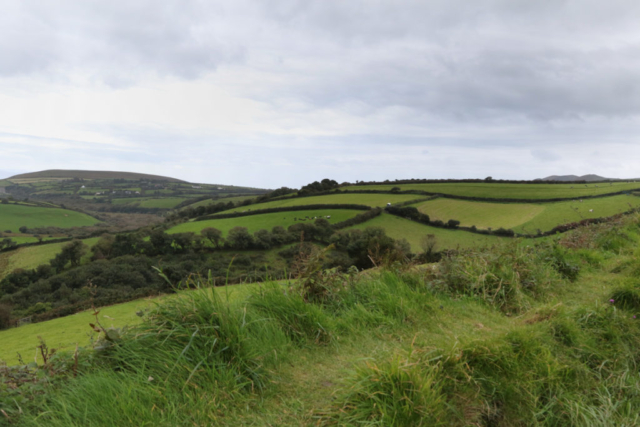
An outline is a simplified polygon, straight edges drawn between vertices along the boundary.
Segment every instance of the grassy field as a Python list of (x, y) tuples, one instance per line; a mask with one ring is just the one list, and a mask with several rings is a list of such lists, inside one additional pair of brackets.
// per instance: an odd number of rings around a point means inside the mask
[[(0, 280), (7, 274), (16, 269), (33, 269), (42, 264), (46, 264), (58, 254), (64, 245), (68, 244), (68, 242), (60, 242), (35, 246), (25, 247), (12, 251), (7, 252), (0, 254)], [(100, 238), (83, 239), (84, 244), (91, 248)], [(87, 261), (90, 257), (92, 253), (88, 252), (83, 258), (83, 262)]]
[(421, 212), (428, 215), (431, 220), (441, 220), (445, 222), (451, 219), (459, 220), (462, 226), (470, 226), (474, 225), (478, 228), (483, 229), (491, 228), (496, 229), (501, 227), (506, 228), (512, 228), (530, 220), (545, 210), (545, 205), (539, 204), (528, 204), (475, 202), (441, 198), (413, 205)]
[(207, 206), (211, 204), (216, 204), (221, 202), (224, 203), (232, 202), (235, 203), (241, 202), (248, 199), (252, 199), (258, 196), (254, 195), (247, 196), (239, 196), (223, 198), (215, 199), (209, 199), (197, 202), (189, 205), (184, 208), (189, 207), (194, 208), (201, 206)]
[[(20, 353), (26, 363), (33, 361), (39, 341), (38, 337), (42, 337), (50, 348), (54, 348), (61, 351), (73, 351), (77, 343), (80, 347), (89, 345), (96, 334), (88, 325), (96, 322), (91, 309), (73, 315), (11, 329), (0, 331), (0, 361), (4, 361), (9, 365), (18, 363), (17, 353)], [(99, 308), (98, 320), (105, 328), (114, 327), (118, 328), (139, 323), (141, 318), (135, 313), (154, 307), (155, 303), (172, 296), (161, 296), (159, 297), (141, 299), (111, 306)], [(260, 285), (254, 284), (242, 284), (217, 288), (224, 299), (230, 301), (243, 298), (253, 289)], [(37, 362), (42, 363), (41, 357)]]
[(314, 196), (297, 198), (278, 200), (247, 206), (240, 207), (224, 212), (240, 212), (248, 210), (255, 210), (279, 207), (320, 204), (356, 204), (369, 206), (373, 207), (384, 206), (388, 203), (398, 203), (413, 200), (421, 197), (418, 195), (398, 195), (376, 194), (331, 194), (323, 196)]
[[(581, 203), (579, 202), (564, 202), (545, 204), (541, 205), (546, 209), (533, 218), (514, 228), (514, 231), (520, 232), (535, 233), (537, 229), (544, 231), (549, 230), (558, 225), (578, 221), (587, 218), (606, 217), (635, 208), (640, 207), (640, 197), (622, 195), (603, 198), (585, 200)], [(588, 211), (593, 209), (593, 213)]]
[(331, 223), (335, 223), (349, 219), (362, 212), (354, 210), (326, 209), (324, 210), (317, 210), (286, 212), (252, 215), (238, 218), (218, 219), (203, 221), (186, 222), (168, 230), (167, 233), (193, 232), (198, 233), (203, 229), (209, 227), (213, 227), (219, 229), (225, 236), (231, 228), (238, 226), (246, 227), (251, 234), (262, 229), (270, 230), (276, 226), (281, 226), (286, 229), (297, 222), (293, 218), (316, 217), (321, 217), (332, 216), (327, 220)]
[(420, 242), (421, 238), (427, 234), (431, 234), (435, 236), (437, 240), (437, 250), (476, 247), (485, 246), (504, 241), (504, 239), (496, 236), (488, 236), (457, 230), (451, 230), (428, 226), (412, 221), (385, 213), (367, 222), (351, 227), (357, 229), (364, 229), (372, 226), (384, 228), (387, 235), (395, 239), (405, 239), (410, 243), (412, 251), (416, 253), (421, 252)]
[(577, 221), (586, 218), (606, 217), (635, 208), (640, 207), (640, 197), (621, 195), (601, 198), (573, 201), (538, 204), (533, 203), (527, 204), (477, 202), (440, 198), (415, 205), (423, 213), (427, 214), (433, 220), (443, 220), (456, 219), (464, 226), (475, 226), (481, 229), (491, 228), (496, 229), (500, 227), (520, 232), (536, 233), (538, 229), (542, 231), (547, 231), (559, 225)]
[(118, 205), (124, 205), (122, 204), (130, 205), (134, 204), (140, 207), (145, 208), (155, 208), (170, 209), (189, 199), (182, 197), (150, 198), (142, 198), (129, 198), (113, 199), (111, 203)]
[(6, 205), (0, 204), (0, 229), (7, 230), (17, 231), (20, 227), (25, 226), (30, 228), (41, 227), (54, 227), (67, 228), (93, 225), (101, 222), (88, 215), (81, 213), (64, 209), (32, 207), (10, 204)]
[(401, 191), (418, 190), (434, 193), (457, 195), (469, 197), (492, 198), (523, 199), (529, 199), (576, 198), (640, 189), (640, 183), (615, 182), (611, 184), (607, 183), (593, 184), (535, 184), (471, 183), (441, 183), (419, 184), (392, 184), (357, 186), (344, 187), (343, 190), (380, 190), (389, 191), (394, 187), (399, 187)]

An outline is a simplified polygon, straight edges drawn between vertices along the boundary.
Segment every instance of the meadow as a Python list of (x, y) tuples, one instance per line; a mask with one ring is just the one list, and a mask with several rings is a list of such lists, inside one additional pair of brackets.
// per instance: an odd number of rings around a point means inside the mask
[(330, 195), (304, 197), (274, 200), (273, 201), (235, 208), (225, 212), (241, 212), (251, 210), (256, 210), (280, 207), (321, 204), (355, 204), (373, 207), (382, 207), (387, 205), (387, 203), (399, 203), (421, 198), (417, 195), (372, 194), (371, 194), (328, 194)]
[(522, 184), (500, 183), (435, 183), (413, 184), (391, 184), (350, 186), (341, 188), (345, 191), (370, 190), (388, 191), (397, 186), (401, 191), (418, 190), (433, 193), (446, 194), (469, 197), (530, 200), (567, 198), (578, 198), (640, 189), (640, 183), (630, 182), (612, 182), (614, 183), (582, 184), (569, 183), (565, 184)]
[(450, 219), (459, 220), (462, 226), (475, 226), (480, 229), (497, 229), (501, 227), (524, 233), (535, 234), (538, 230), (547, 231), (559, 225), (578, 221), (588, 218), (606, 217), (640, 207), (640, 197), (620, 195), (608, 197), (563, 202), (522, 204), (518, 203), (496, 203), (460, 200), (440, 198), (420, 203), (415, 205), (420, 212), (428, 215), (433, 220), (439, 220), (446, 221)]
[[(0, 253), (0, 266), (5, 266), (0, 269), (0, 280), (7, 274), (16, 269), (33, 269), (42, 264), (46, 264), (57, 255), (68, 242), (60, 242), (19, 248), (15, 250), (2, 253)], [(100, 239), (96, 237), (82, 240), (85, 245), (90, 249)], [(83, 262), (87, 262), (92, 254), (88, 251), (83, 258)]]
[(0, 204), (0, 225), (2, 231), (9, 230), (17, 232), (20, 227), (25, 226), (29, 228), (44, 227), (51, 227), (68, 228), (95, 225), (101, 221), (88, 215), (74, 211), (57, 208), (45, 208), (11, 204)]
[[(274, 226), (281, 226), (286, 229), (290, 226), (298, 222), (293, 218), (317, 217), (326, 219), (332, 224), (346, 220), (363, 212), (354, 210), (330, 209), (270, 213), (264, 214), (252, 215), (235, 218), (217, 219), (202, 221), (193, 221), (180, 224), (167, 230), (169, 234), (185, 232), (192, 232), (199, 233), (203, 228), (212, 227), (218, 229), (223, 233), (223, 236), (227, 234), (229, 230), (237, 226), (246, 227), (250, 234), (262, 229), (270, 231)], [(332, 217), (327, 219), (326, 216)]]
[(196, 208), (200, 206), (207, 206), (211, 204), (221, 203), (229, 203), (227, 202), (239, 203), (249, 199), (253, 199), (257, 197), (254, 195), (249, 195), (245, 196), (237, 196), (227, 197), (215, 199), (208, 199), (197, 202), (189, 205), (182, 209), (189, 208)]
[(435, 236), (437, 240), (437, 250), (464, 248), (479, 247), (491, 245), (505, 240), (496, 236), (492, 236), (476, 234), (460, 230), (452, 230), (429, 226), (396, 216), (384, 213), (373, 219), (349, 228), (359, 229), (362, 230), (368, 227), (379, 227), (384, 228), (387, 235), (395, 239), (406, 239), (411, 246), (412, 252), (417, 253), (422, 251), (420, 244), (422, 238), (426, 235), (430, 234)]

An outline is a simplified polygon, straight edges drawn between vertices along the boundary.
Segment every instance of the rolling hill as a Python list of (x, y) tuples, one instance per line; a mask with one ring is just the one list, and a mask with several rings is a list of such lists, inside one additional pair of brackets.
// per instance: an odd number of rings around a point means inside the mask
[(7, 179), (12, 180), (39, 179), (47, 178), (60, 179), (71, 179), (75, 178), (82, 179), (115, 179), (138, 180), (164, 181), (171, 182), (187, 182), (176, 178), (154, 175), (129, 172), (111, 171), (98, 171), (76, 170), (47, 170), (43, 171), (15, 175)]

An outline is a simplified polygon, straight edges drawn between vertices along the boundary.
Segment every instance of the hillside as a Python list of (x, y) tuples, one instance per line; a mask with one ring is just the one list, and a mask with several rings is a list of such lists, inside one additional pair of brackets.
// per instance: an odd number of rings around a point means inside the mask
[(539, 179), (536, 181), (568, 181), (566, 182), (575, 181), (584, 181), (588, 182), (593, 181), (614, 181), (620, 179), (614, 178), (608, 178), (602, 177), (598, 175), (592, 174), (582, 175), (584, 176), (568, 175), (554, 175)]
[(64, 179), (73, 179), (73, 178), (90, 180), (99, 179), (114, 179), (137, 180), (162, 181), (181, 183), (187, 182), (178, 179), (162, 176), (129, 172), (111, 171), (98, 171), (76, 170), (47, 170), (43, 171), (21, 174), (12, 176), (7, 180), (22, 180), (35, 179), (42, 180), (47, 178)]

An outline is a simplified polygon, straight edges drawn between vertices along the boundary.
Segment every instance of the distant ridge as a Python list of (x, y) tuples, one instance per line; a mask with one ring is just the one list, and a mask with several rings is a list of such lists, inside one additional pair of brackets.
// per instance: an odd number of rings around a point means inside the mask
[(66, 170), (47, 170), (43, 171), (21, 174), (13, 176), (7, 179), (22, 179), (45, 178), (62, 178), (95, 179), (115, 179), (138, 180), (152, 180), (157, 181), (180, 182), (184, 183), (185, 181), (173, 178), (162, 176), (129, 172), (107, 171)]
[(536, 181), (588, 181), (586, 182), (593, 181), (617, 181), (620, 179), (614, 178), (607, 178), (593, 174), (588, 174), (583, 176), (569, 175), (565, 175), (557, 176), (559, 175), (554, 175), (539, 179), (534, 180)]

